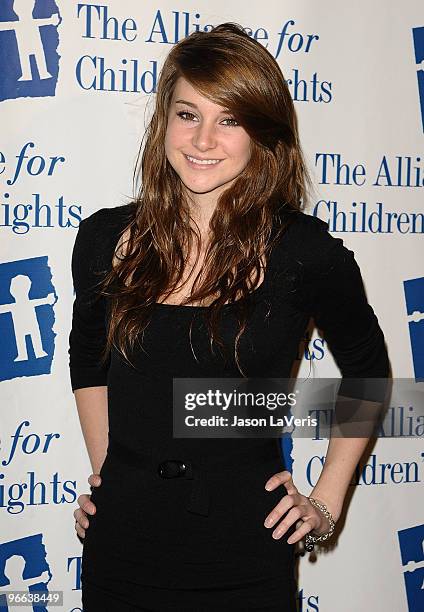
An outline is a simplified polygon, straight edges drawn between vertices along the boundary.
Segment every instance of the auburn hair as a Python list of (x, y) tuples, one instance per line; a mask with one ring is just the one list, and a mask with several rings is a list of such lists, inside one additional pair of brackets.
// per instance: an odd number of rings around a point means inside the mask
[[(304, 207), (312, 182), (305, 163), (299, 140), (297, 118), (292, 98), (280, 67), (265, 47), (247, 35), (239, 24), (223, 23), (206, 32), (194, 32), (173, 46), (164, 63), (158, 80), (154, 111), (140, 144), (134, 176), (141, 156), (141, 182), (139, 191), (131, 204), (135, 210), (120, 237), (127, 231), (124, 256), (115, 249), (116, 264), (102, 280), (100, 294), (110, 297), (110, 312), (106, 345), (102, 357), (104, 361), (114, 346), (127, 361), (137, 339), (148, 325), (152, 310), (159, 297), (171, 295), (182, 279), (193, 239), (200, 245), (200, 238), (190, 225), (189, 203), (179, 177), (167, 159), (164, 144), (170, 105), (177, 80), (182, 77), (204, 97), (228, 110), (250, 136), (251, 156), (246, 167), (226, 191), (220, 195), (210, 221), (210, 239), (201, 271), (196, 275), (190, 296), (181, 305), (207, 305), (207, 325), (212, 351), (213, 343), (225, 349), (217, 328), (222, 307), (226, 303), (237, 302), (239, 328), (233, 349), (238, 369), (244, 375), (239, 359), (238, 348), (240, 338), (246, 327), (250, 292), (256, 289), (260, 278), (261, 258), (267, 260), (272, 246), (290, 221), (290, 215), (281, 216), (281, 211), (294, 212)], [(271, 241), (273, 228), (278, 230)]]

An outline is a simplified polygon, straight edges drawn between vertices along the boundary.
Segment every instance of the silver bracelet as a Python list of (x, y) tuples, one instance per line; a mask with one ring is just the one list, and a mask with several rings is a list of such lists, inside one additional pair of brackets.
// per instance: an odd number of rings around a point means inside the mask
[(335, 523), (333, 518), (326, 505), (322, 503), (311, 497), (308, 497), (309, 501), (323, 513), (326, 517), (330, 523), (330, 527), (328, 531), (320, 535), (314, 535), (311, 533), (306, 534), (305, 541), (305, 549), (310, 553), (313, 549), (315, 543), (327, 540), (333, 534), (335, 527)]

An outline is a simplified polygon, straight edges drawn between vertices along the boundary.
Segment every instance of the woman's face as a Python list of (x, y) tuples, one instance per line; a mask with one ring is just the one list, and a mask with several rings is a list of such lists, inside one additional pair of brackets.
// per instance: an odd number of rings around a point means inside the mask
[(204, 201), (206, 195), (208, 201), (216, 201), (220, 194), (227, 189), (246, 167), (251, 155), (249, 134), (235, 120), (229, 112), (199, 94), (184, 78), (180, 77), (176, 83), (170, 106), (165, 141), (165, 150), (167, 158), (185, 186), (194, 196), (194, 201)]

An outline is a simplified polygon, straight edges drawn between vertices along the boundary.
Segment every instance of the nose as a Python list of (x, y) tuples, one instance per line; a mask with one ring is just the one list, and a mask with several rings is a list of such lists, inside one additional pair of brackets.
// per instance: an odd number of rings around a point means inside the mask
[(212, 124), (204, 121), (199, 123), (199, 124), (194, 131), (192, 143), (199, 151), (205, 151), (216, 147), (216, 141), (215, 126)]

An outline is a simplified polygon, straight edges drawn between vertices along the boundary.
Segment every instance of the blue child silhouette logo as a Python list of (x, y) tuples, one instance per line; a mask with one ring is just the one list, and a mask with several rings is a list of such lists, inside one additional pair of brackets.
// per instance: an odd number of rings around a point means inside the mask
[(48, 593), (47, 584), (52, 576), (46, 558), (46, 552), (41, 533), (28, 537), (0, 544), (0, 610), (9, 612), (13, 610), (34, 609), (40, 612), (47, 612), (47, 608), (39, 603), (33, 606), (14, 606), (7, 602), (6, 592), (23, 592), (30, 593), (35, 591)]
[(24, 97), (54, 96), (59, 68), (58, 41), (57, 27), (61, 20), (55, 0), (1, 0), (0, 5), (0, 72), (2, 76), (0, 83), (0, 101)]
[(424, 524), (398, 531), (398, 535), (404, 574), (404, 580), (408, 605), (408, 612), (421, 612), (424, 608)]
[(424, 133), (424, 27), (412, 28), (414, 46), (416, 65), (417, 63), (417, 70), (418, 90), (421, 110), (422, 126)]
[(0, 380), (7, 380), (20, 376), (33, 376), (50, 373), (54, 349), (54, 339), (56, 335), (53, 330), (54, 318), (53, 306), (57, 300), (51, 278), (51, 273), (46, 256), (0, 264), (0, 336), (3, 340), (0, 344), (0, 360), (2, 364), (0, 375)]
[(404, 281), (404, 290), (407, 310), (410, 340), (411, 344), (413, 362), (414, 366), (415, 381), (420, 382), (424, 381), (424, 277), (420, 277)]

